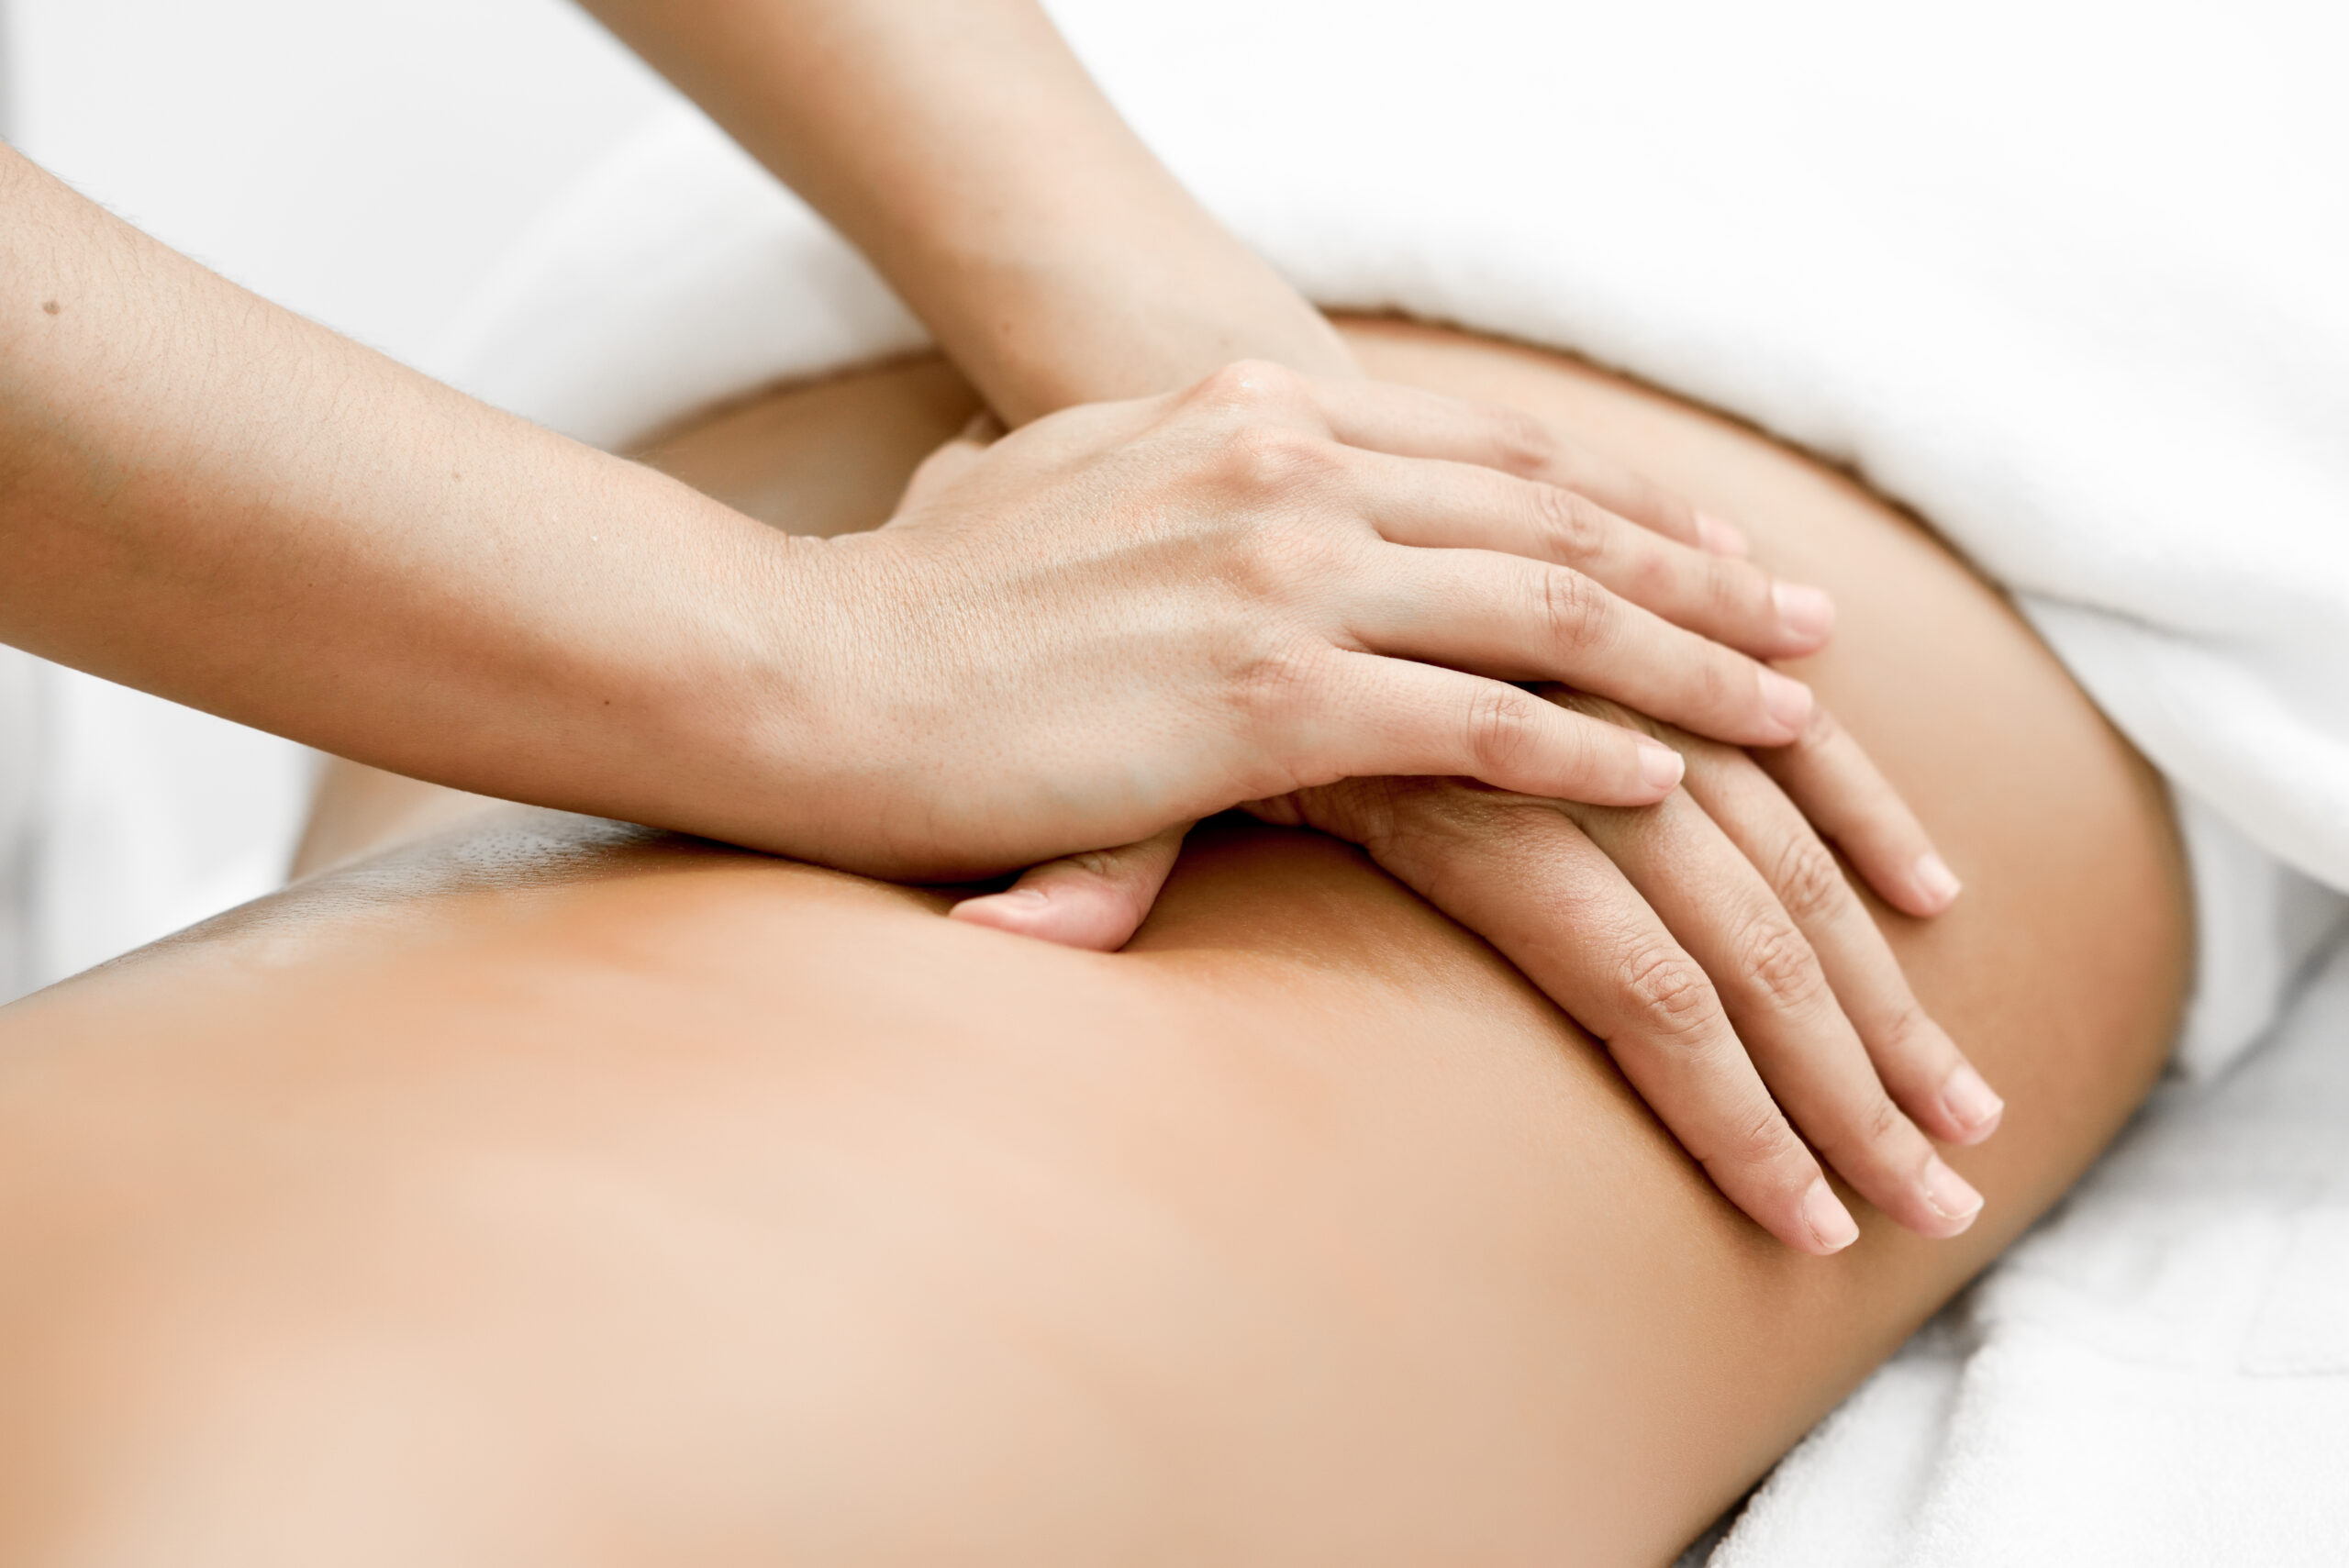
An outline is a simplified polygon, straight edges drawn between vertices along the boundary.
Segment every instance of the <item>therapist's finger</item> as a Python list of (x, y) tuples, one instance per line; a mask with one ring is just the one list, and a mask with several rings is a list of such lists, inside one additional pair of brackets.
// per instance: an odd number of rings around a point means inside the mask
[(1633, 524), (1575, 491), (1465, 463), (1401, 459), (1373, 451), (1350, 455), (1364, 514), (1389, 542), (1426, 548), (1470, 548), (1521, 556), (1573, 568), (1666, 621), (1758, 658), (1795, 657), (1817, 651), (1828, 639), (1833, 627), (1833, 602), (1819, 588), (1778, 579), (1752, 562), (1707, 552)]
[(1346, 444), (1406, 457), (1435, 457), (1475, 464), (1574, 491), (1616, 515), (1676, 541), (1720, 555), (1744, 557), (1749, 548), (1742, 532), (1726, 521), (1701, 512), (1675, 493), (1572, 439), (1547, 421), (1519, 410), (1372, 382), (1333, 380), (1316, 384), (1318, 400), (1333, 436)]
[[(1373, 560), (1380, 568), (1358, 600), (1343, 607), (1345, 630), (1376, 651), (1513, 680), (1563, 681), (1606, 695), (1706, 736), (1742, 744), (1776, 745), (1801, 734), (1813, 703), (1808, 688), (1749, 657), (1632, 605), (1580, 573), (1517, 556), (1479, 550), (1387, 546)], [(1473, 774), (1506, 789), (1523, 787), (1479, 773)], [(1472, 772), (1464, 769), (1381, 770), (1381, 772)], [(1566, 790), (1528, 792), (1566, 796)]]
[[(1608, 852), (1711, 975), (1765, 1079), (1798, 1129), (1855, 1188), (1900, 1223), (1929, 1236), (1955, 1235), (1977, 1215), (1983, 1200), (1928, 1144), (1920, 1124), (1961, 1143), (1977, 1141), (1996, 1128), (1995, 1097), (1915, 1001), (1895, 959), (1831, 858), (1775, 785), (1742, 752), (1680, 735), (1585, 694), (1552, 693), (1560, 705), (1640, 728), (1673, 743), (1689, 762), (1683, 790), (1651, 812), (1625, 813), (1564, 806)], [(1976, 1088), (1989, 1104), (1967, 1102)]]
[(1691, 795), (1683, 792), (1643, 812), (1561, 805), (1628, 880), (1717, 988), (1721, 1005), (1770, 1093), (1794, 1126), (1858, 1192), (1897, 1222), (1921, 1234), (1947, 1238), (1967, 1229), (1982, 1207), (1983, 1198), (1950, 1167), (1889, 1095), (1806, 936), (1772, 894), (1766, 883)]
[(1306, 787), (1350, 778), (1433, 775), (1475, 778), (1502, 790), (1624, 806), (1644, 805), (1669, 795), (1684, 768), (1678, 752), (1647, 736), (1556, 706), (1513, 684), (1407, 659), (1332, 650), (1296, 677), (1281, 713), (1281, 762), (1288, 783)]
[(1063, 945), (1111, 952), (1126, 944), (1147, 917), (1176, 860), (1189, 825), (1173, 827), (1135, 844), (1064, 857), (1032, 867), (1003, 892), (963, 900), (949, 909), (949, 917)]
[(1779, 787), (1745, 755), (1732, 749), (1683, 741), (1689, 766), (1684, 787), (1765, 879), (1780, 906), (1807, 938), (1835, 995), (1892, 1098), (1923, 1130), (1947, 1142), (1973, 1145), (1995, 1131), (2003, 1107), (1999, 1098), (1916, 997), (1887, 940), (1832, 855)]
[(1835, 842), (1869, 885), (1892, 906), (1912, 916), (1928, 918), (1952, 906), (1963, 888), (1910, 809), (1856, 741), (1823, 706), (1814, 705), (1801, 731), (1791, 742), (1756, 751), (1753, 757), (1822, 833)]
[(1818, 1255), (1837, 1251), (1856, 1238), (1857, 1227), (1765, 1088), (1705, 973), (1609, 859), (1555, 805), (1433, 779), (1355, 779), (1250, 807), (1275, 821), (1299, 821), (1363, 845), (1383, 867), (1495, 946), (1606, 1046), (1631, 1084), (1730, 1200), (1788, 1245)]

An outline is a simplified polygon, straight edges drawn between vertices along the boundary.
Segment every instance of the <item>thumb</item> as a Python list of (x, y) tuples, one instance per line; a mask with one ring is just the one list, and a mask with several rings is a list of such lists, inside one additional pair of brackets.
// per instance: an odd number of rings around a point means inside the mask
[(1130, 940), (1150, 911), (1172, 869), (1189, 825), (1183, 823), (1134, 844), (1054, 860), (1031, 868), (1005, 892), (964, 900), (949, 910), (950, 917), (1076, 948), (1113, 952)]

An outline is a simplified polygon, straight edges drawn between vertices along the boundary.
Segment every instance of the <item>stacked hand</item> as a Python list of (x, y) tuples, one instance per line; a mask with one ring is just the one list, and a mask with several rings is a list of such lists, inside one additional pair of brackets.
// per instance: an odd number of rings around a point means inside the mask
[[(1278, 783), (1242, 802), (1265, 820), (1310, 826), (1360, 844), (1388, 871), (1494, 944), (1607, 1045), (1631, 1083), (1735, 1203), (1791, 1246), (1829, 1253), (1857, 1235), (1818, 1157), (1900, 1224), (1934, 1237), (1963, 1231), (1982, 1204), (1926, 1140), (1972, 1144), (1996, 1129), (2000, 1102), (1915, 1000), (1885, 940), (1820, 836), (1823, 830), (1888, 904), (1918, 917), (1945, 909), (1957, 887), (1911, 815), (1855, 744), (1799, 686), (1753, 661), (1813, 651), (1831, 628), (1824, 595), (1772, 578), (1742, 559), (1735, 532), (1509, 414), (1367, 384), (1311, 382), (1262, 367), (1241, 367), (1183, 398), (1089, 413), (1085, 426), (1037, 426), (990, 449), (966, 438), (932, 458), (887, 534), (971, 517), (992, 483), (1008, 495), (1041, 471), (1088, 474), (1101, 437), (1207, 442), (1205, 475), (1248, 525), (1152, 511), (1126, 539), (1092, 544), (1119, 584), (1151, 596), (1171, 672), (1181, 628), (1216, 628), (1263, 691), (1207, 687), (1255, 723), (1191, 731), (1218, 750), (1183, 760), (1151, 755), (1176, 732), (1111, 698), (1095, 739), (1124, 759), (1074, 752), (1097, 777), (1058, 780), (1059, 799), (1167, 816), (1176, 792), (1131, 786), (1188, 761), (1184, 785), (1215, 801), (1262, 775)], [(1083, 947), (1121, 946), (1145, 916), (1180, 847), (1181, 824), (1120, 847), (1070, 855), (1030, 869), (1010, 891), (958, 905), (956, 917)], [(1667, 745), (1686, 777), (1667, 788), (1641, 741)], [(1168, 583), (1139, 564), (1173, 548), (1188, 565)], [(1497, 682), (1543, 677), (1572, 683), (1534, 696)]]
[(1180, 395), (1069, 409), (985, 447), (958, 442), (926, 467), (896, 519), (879, 531), (801, 545), (767, 602), (788, 606), (795, 680), (821, 744), (803, 746), (793, 769), (807, 783), (783, 847), (873, 874), (940, 878), (989, 873), (1088, 845), (1127, 843), (1230, 806), (1358, 776), (1462, 775), (1505, 790), (1618, 806), (1652, 804), (1672, 792), (1684, 768), (1678, 752), (1644, 733), (1548, 703), (1510, 682), (1558, 680), (1731, 744), (1780, 745), (1799, 736), (1813, 712), (1809, 691), (1747, 655), (1807, 651), (1825, 634), (1825, 604), (1809, 590), (1778, 591), (1758, 569), (1639, 529), (1563, 490), (1481, 463), (1520, 420), (1395, 386), (1311, 380), (1269, 365), (1241, 363)]

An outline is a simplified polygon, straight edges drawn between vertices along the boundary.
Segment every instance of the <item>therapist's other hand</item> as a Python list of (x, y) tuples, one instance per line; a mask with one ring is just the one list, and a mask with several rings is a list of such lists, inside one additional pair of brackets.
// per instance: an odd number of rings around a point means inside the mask
[[(1266, 363), (1241, 362), (1179, 395), (1068, 409), (985, 447), (952, 446), (924, 469), (892, 523), (873, 533), (812, 542), (800, 649), (825, 750), (801, 808), (824, 861), (882, 875), (939, 878), (985, 873), (1102, 844), (1131, 843), (1230, 805), (1356, 776), (1459, 774), (1501, 789), (1620, 806), (1660, 800), (1679, 780), (1679, 755), (1648, 736), (1543, 702), (1510, 681), (1564, 680), (1730, 743), (1776, 745), (1798, 736), (1813, 710), (1809, 692), (1747, 654), (1806, 651), (1824, 631), (1786, 613), (1770, 580), (1749, 564), (1691, 549), (1612, 517), (1559, 489), (1470, 462), (1493, 439), (1464, 405), (1397, 386), (1307, 378)], [(1636, 579), (1649, 596), (1675, 602), (1692, 631), (1606, 588), (1602, 577)]]
[(1983, 1202), (1927, 1140), (1972, 1145), (1996, 1130), (2002, 1103), (1916, 999), (1880, 930), (1797, 805), (1742, 751), (1682, 735), (1588, 697), (1554, 694), (1554, 701), (1669, 740), (1689, 762), (1684, 786), (1657, 806), (1634, 811), (1534, 799), (1445, 779), (1355, 780), (1296, 794), (1257, 810), (1270, 820), (1315, 827), (1363, 845), (1382, 866), (1496, 947), (1607, 1047), (1629, 1081), (1731, 1201), (1790, 1247), (1824, 1255), (1854, 1240), (1857, 1227), (1821, 1173), (1819, 1155), (1868, 1201), (1907, 1228), (1931, 1237), (1952, 1237), (1970, 1226)]

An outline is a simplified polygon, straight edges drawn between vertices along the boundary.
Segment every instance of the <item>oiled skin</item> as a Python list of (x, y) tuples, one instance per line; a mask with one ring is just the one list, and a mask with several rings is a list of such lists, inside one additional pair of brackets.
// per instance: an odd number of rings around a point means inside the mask
[[(1335, 840), (1224, 820), (1199, 830), (1150, 924), (1117, 956), (1057, 950), (940, 918), (944, 895), (609, 826), (347, 779), (323, 806), (308, 857), (347, 866), (0, 1014), (0, 1558), (28, 1563), (1652, 1563), (1666, 1559), (2075, 1179), (2152, 1082), (2175, 1024), (2188, 939), (2183, 874), (2159, 784), (2003, 604), (1928, 537), (1855, 485), (1745, 430), (1555, 358), (1400, 326), (1356, 325), (1351, 340), (1374, 373), (1524, 406), (1745, 527), (1766, 565), (1838, 595), (1837, 640), (1803, 672), (1905, 793), (1968, 888), (1938, 921), (1879, 914), (1920, 995), (2008, 1101), (1998, 1134), (1950, 1158), (1990, 1201), (1963, 1238), (1926, 1242), (1859, 1207), (1863, 1240), (1829, 1261), (1785, 1251), (1721, 1201), (1586, 1039), (1487, 948)], [(947, 371), (919, 364), (774, 396), (662, 445), (655, 459), (726, 499), (828, 529), (873, 522), (913, 460), (971, 406)], [(438, 811), (438, 836), (364, 857)]]

